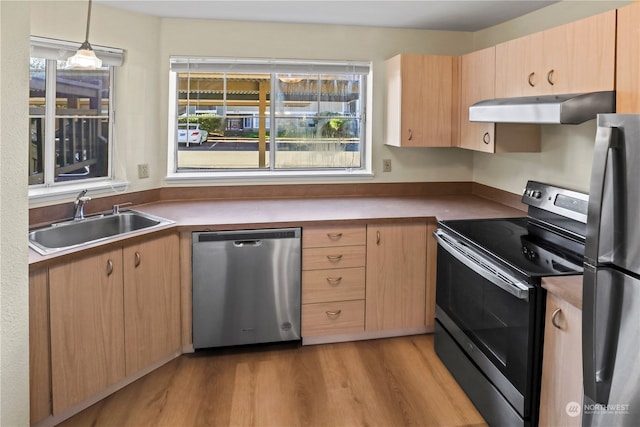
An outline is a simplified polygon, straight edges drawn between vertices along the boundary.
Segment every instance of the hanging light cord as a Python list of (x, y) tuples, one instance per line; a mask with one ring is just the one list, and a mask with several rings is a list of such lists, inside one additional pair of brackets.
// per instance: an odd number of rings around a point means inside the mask
[(86, 30), (85, 40), (83, 44), (84, 47), (86, 45), (90, 50), (91, 48), (89, 42), (90, 21), (91, 15), (92, 0), (89, 0), (88, 5), (87, 19)]

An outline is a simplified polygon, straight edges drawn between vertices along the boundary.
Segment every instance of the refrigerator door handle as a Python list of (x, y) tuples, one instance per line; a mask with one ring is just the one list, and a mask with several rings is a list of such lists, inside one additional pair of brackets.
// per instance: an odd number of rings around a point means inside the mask
[(609, 150), (617, 147), (619, 130), (615, 127), (598, 127), (594, 150), (590, 189), (587, 217), (587, 226), (586, 235), (587, 243), (585, 249), (585, 257), (587, 261), (593, 264), (597, 264), (598, 254), (600, 246), (600, 241), (601, 222), (603, 207), (603, 198), (605, 187), (606, 172), (608, 167)]
[(582, 348), (583, 360), (584, 393), (591, 401), (604, 405), (608, 404), (617, 349), (620, 324), (622, 295), (621, 295), (623, 283), (617, 283), (615, 275), (605, 271), (600, 271), (593, 266), (586, 263), (584, 267), (583, 286)]

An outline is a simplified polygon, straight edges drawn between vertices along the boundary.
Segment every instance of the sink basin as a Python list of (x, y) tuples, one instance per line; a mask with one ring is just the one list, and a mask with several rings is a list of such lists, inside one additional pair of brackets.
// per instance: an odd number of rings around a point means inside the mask
[(33, 230), (29, 232), (29, 246), (39, 253), (44, 255), (107, 240), (111, 238), (129, 234), (141, 230), (155, 228), (173, 223), (173, 221), (135, 211), (127, 211), (116, 214), (108, 214), (89, 217), (81, 220), (73, 220), (57, 223), (38, 229)]

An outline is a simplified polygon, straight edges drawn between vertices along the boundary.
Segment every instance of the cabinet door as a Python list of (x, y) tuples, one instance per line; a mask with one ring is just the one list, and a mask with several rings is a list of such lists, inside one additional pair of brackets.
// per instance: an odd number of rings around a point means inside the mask
[(387, 115), (386, 144), (407, 147), (424, 147), (451, 146), (452, 131), (453, 85), (454, 58), (450, 56), (420, 55), (409, 55), (403, 54), (387, 60)]
[(103, 390), (125, 377), (123, 308), (122, 251), (117, 249), (51, 267), (49, 271), (50, 297), (51, 349), (52, 394), (53, 398), (53, 414), (57, 415), (67, 408)]
[(30, 418), (32, 425), (51, 414), (51, 392), (49, 336), (49, 311), (48, 270), (44, 268), (29, 273), (29, 351), (30, 373)]
[(427, 253), (426, 255), (427, 242), (426, 238), (427, 228), (426, 223), (405, 223), (401, 224), (367, 225), (366, 298), (365, 323), (367, 331), (400, 329), (425, 326), (425, 296)]
[(130, 375), (179, 350), (181, 343), (180, 324), (179, 248), (177, 235), (170, 235), (127, 247), (123, 251), (124, 273), (124, 310), (126, 346), (126, 374)]
[(495, 98), (502, 98), (524, 96), (532, 96), (540, 94), (540, 88), (543, 83), (543, 63), (542, 52), (543, 40), (542, 33), (537, 33), (496, 45)]
[(597, 15), (592, 17), (550, 29), (543, 32), (544, 46), (543, 54), (544, 64), (542, 69), (543, 73), (540, 89), (542, 94), (586, 93), (600, 91), (614, 90), (616, 19), (615, 10)]
[(640, 113), (640, 52), (638, 48), (638, 42), (640, 39), (640, 2), (635, 2), (618, 10), (617, 21), (617, 49), (616, 58), (617, 62), (616, 71), (616, 112), (623, 114), (636, 114)]
[(540, 413), (539, 426), (580, 426), (580, 416), (571, 416), (571, 405), (576, 404), (579, 412), (582, 399), (582, 391), (581, 324), (581, 310), (551, 294), (547, 294), (547, 304), (546, 311), (541, 393)]
[(469, 107), (477, 102), (495, 98), (495, 47), (491, 47), (462, 56), (460, 70), (460, 104), (461, 108), (460, 115), (460, 147), (480, 151), (494, 153), (494, 123), (469, 122)]

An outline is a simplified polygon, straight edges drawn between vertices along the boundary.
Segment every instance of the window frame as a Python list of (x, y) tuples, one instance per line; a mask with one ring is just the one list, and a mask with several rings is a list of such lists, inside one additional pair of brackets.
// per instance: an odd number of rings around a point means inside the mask
[(28, 184), (28, 194), (30, 202), (43, 202), (60, 200), (76, 194), (85, 189), (91, 190), (92, 194), (126, 190), (128, 183), (124, 181), (117, 181), (114, 177), (115, 129), (115, 93), (116, 89), (115, 68), (123, 63), (124, 50), (116, 48), (94, 45), (93, 49), (103, 62), (103, 66), (107, 66), (109, 73), (109, 102), (108, 113), (109, 119), (107, 176), (55, 182), (55, 126), (50, 125), (56, 121), (56, 83), (57, 61), (64, 60), (70, 56), (80, 47), (80, 43), (34, 36), (30, 36), (30, 58), (39, 58), (45, 60), (45, 112), (44, 116), (45, 136), (43, 151), (43, 161), (45, 165), (43, 170), (44, 182), (37, 184)]
[[(166, 182), (185, 182), (255, 180), (289, 180), (294, 178), (315, 179), (323, 177), (332, 178), (372, 178), (372, 143), (370, 123), (370, 104), (372, 97), (372, 76), (373, 66), (371, 62), (255, 59), (170, 56), (169, 72), (169, 99), (167, 135), (168, 144), (167, 169)], [(361, 90), (361, 107), (360, 168), (339, 167), (335, 168), (320, 168), (276, 169), (274, 164), (275, 144), (269, 144), (273, 148), (266, 153), (270, 158), (269, 168), (241, 169), (178, 169), (177, 117), (179, 96), (178, 91), (178, 73), (187, 71), (244, 72), (264, 73), (265, 68), (270, 68), (272, 92), (275, 85), (273, 76), (284, 73), (318, 74), (339, 72), (341, 66), (343, 71), (366, 69), (366, 72), (358, 72), (353, 74), (362, 74), (364, 78)], [(275, 106), (272, 102), (268, 110), (268, 121), (273, 124)], [(269, 141), (275, 137), (275, 132), (270, 132)]]

